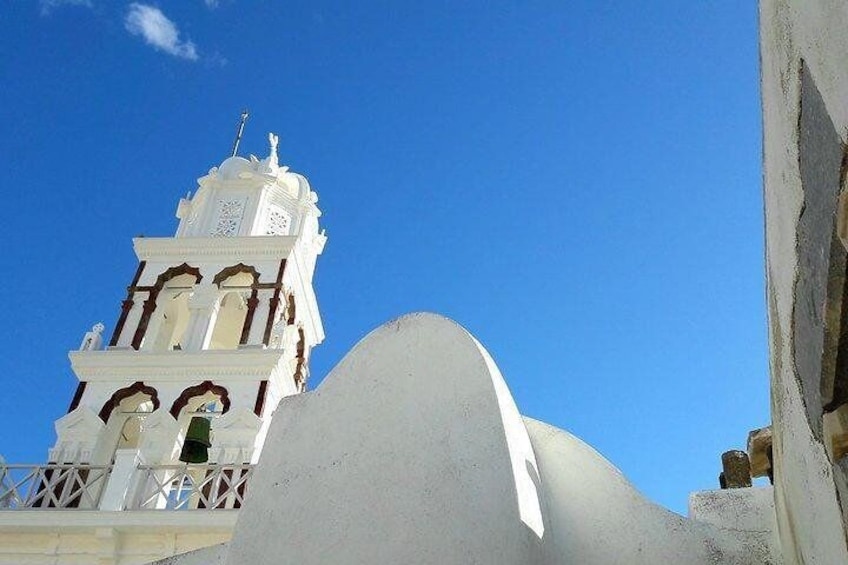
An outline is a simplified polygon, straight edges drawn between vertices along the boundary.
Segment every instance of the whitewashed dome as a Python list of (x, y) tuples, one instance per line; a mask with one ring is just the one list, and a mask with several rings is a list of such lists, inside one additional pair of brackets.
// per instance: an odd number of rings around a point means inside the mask
[(250, 178), (255, 172), (255, 165), (248, 160), (242, 157), (236, 156), (232, 156), (223, 161), (218, 169), (218, 173), (222, 179), (227, 180), (243, 178)]

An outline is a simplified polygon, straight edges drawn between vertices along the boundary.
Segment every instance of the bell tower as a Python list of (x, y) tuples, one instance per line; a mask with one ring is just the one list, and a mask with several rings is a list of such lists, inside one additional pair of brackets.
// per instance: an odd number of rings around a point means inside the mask
[[(278, 163), (278, 137), (269, 133), (270, 150), (266, 158), (231, 156), (199, 178), (196, 192), (180, 200), (176, 212), (179, 223), (174, 237), (139, 237), (132, 241), (139, 262), (109, 338), (97, 323), (69, 357), (79, 383), (67, 413), (56, 421), (57, 439), (44, 466), (0, 465), (0, 509), (40, 509), (45, 518), (43, 532), (37, 521), (31, 524), (29, 543), (42, 534), (55, 537), (56, 524), (75, 520), (70, 513), (49, 514), (70, 508), (89, 509), (93, 547), (78, 530), (66, 542), (67, 554), (82, 555), (96, 546), (101, 563), (141, 563), (181, 551), (228, 540), (235, 518), (231, 512), (240, 508), (253, 467), (259, 457), (272, 414), (282, 398), (305, 391), (311, 349), (325, 338), (312, 282), (316, 261), (327, 240), (319, 225), (318, 198), (305, 177)], [(0, 512), (0, 563), (19, 562), (28, 551), (9, 552), (4, 525), (15, 525), (11, 512)], [(162, 535), (165, 545), (128, 551), (135, 536)], [(148, 509), (145, 528), (116, 529), (111, 525)], [(166, 517), (173, 510), (194, 510)]]
[[(281, 398), (305, 390), (309, 353), (324, 337), (312, 282), (317, 257), (322, 251), (327, 237), (319, 232), (317, 198), (306, 178), (278, 164), (277, 136), (269, 133), (270, 151), (266, 159), (231, 157), (199, 179), (196, 193), (180, 200), (176, 214), (180, 221), (174, 237), (135, 238), (133, 244), (139, 263), (105, 352), (90, 346), (69, 355), (80, 383), (66, 419), (79, 412), (95, 413), (104, 427), (91, 449), (63, 438), (63, 421), (56, 423), (60, 438), (50, 455), (51, 462), (109, 462), (120, 445), (135, 444), (149, 463), (172, 462), (179, 452), (190, 417), (203, 408), (203, 417), (210, 418), (213, 437), (209, 461), (248, 463), (257, 460), (271, 413)], [(173, 440), (164, 442), (149, 436), (155, 433)]]

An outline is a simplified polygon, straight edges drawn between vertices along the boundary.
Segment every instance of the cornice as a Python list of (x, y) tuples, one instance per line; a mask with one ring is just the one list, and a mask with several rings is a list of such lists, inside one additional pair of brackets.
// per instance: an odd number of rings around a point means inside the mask
[(123, 380), (133, 378), (147, 383), (187, 379), (214, 380), (219, 382), (268, 379), (283, 361), (284, 351), (277, 349), (248, 349), (221, 351), (211, 350), (193, 352), (181, 351), (147, 352), (130, 349), (112, 349), (103, 351), (71, 351), (69, 357), (73, 370), (80, 380), (90, 382)]
[(237, 237), (178, 237), (158, 238), (138, 237), (133, 239), (133, 246), (139, 261), (170, 261), (189, 262), (216, 257), (241, 260), (256, 258), (278, 258), (288, 256), (295, 247), (298, 236), (241, 236)]
[(171, 533), (232, 532), (240, 511), (223, 509), (178, 511), (156, 510), (121, 511), (77, 510), (58, 510), (38, 509), (36, 510), (11, 510), (0, 512), (0, 534), (17, 532), (40, 533), (44, 532), (55, 533), (59, 523), (63, 533), (80, 533), (99, 528), (109, 528), (121, 531), (129, 531), (141, 529), (148, 534), (155, 534), (157, 529), (167, 530)]

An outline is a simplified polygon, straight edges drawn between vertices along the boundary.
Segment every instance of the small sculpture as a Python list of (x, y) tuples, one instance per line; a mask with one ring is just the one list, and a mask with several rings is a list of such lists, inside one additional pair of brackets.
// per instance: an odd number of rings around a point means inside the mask
[(274, 174), (278, 171), (279, 166), (277, 150), (279, 142), (279, 136), (269, 132), (268, 137), (270, 148), (269, 154), (267, 158), (262, 160), (260, 171), (262, 172)]
[(97, 323), (92, 327), (91, 331), (87, 332), (84, 337), (79, 349), (81, 351), (92, 351), (101, 349), (102, 345), (102, 333), (106, 327), (101, 323)]

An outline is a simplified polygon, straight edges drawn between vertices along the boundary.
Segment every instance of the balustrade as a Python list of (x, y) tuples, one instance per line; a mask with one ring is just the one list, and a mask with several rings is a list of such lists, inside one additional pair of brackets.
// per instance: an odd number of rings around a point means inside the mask
[(103, 497), (111, 480), (120, 480), (114, 474), (123, 474), (130, 487), (123, 510), (202, 510), (239, 509), (243, 504), (248, 481), (253, 471), (253, 464), (160, 465), (140, 465), (132, 471), (132, 477), (123, 473), (113, 473), (114, 466), (78, 464), (10, 465), (0, 463), (0, 510), (69, 509), (96, 510), (100, 508)]
[(111, 466), (99, 466), (79, 464), (17, 465), (1, 464), (0, 469), (0, 510), (28, 509), (97, 509)]
[(253, 466), (248, 464), (220, 465), (216, 464), (202, 465), (172, 465), (140, 466), (138, 471), (141, 475), (138, 490), (127, 509), (154, 510), (226, 509), (237, 509), (242, 506), (246, 492), (247, 482), (253, 471)]

